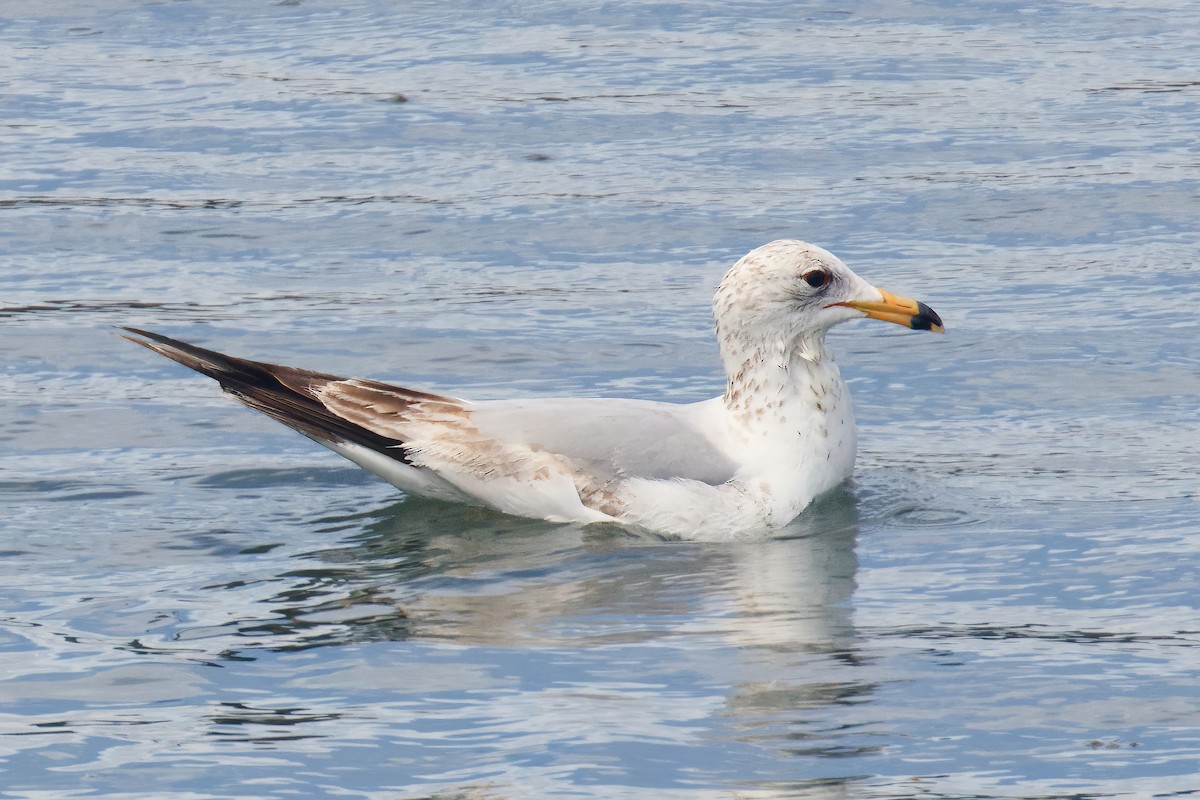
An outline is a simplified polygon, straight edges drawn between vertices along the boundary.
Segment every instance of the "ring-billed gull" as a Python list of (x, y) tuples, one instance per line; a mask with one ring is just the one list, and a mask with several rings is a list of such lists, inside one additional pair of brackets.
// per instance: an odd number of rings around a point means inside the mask
[(817, 497), (850, 477), (856, 450), (855, 424), (847, 389), (825, 344), (826, 331), (842, 322), (866, 316), (921, 330), (943, 331), (941, 318), (924, 304), (874, 288), (828, 251), (802, 241), (780, 240), (758, 247), (739, 260), (725, 275), (713, 299), (717, 338), (728, 381), (723, 396), (693, 404), (605, 398), (468, 401), (363, 379), (353, 379), (233, 357), (142, 330), (127, 328), (136, 342), (218, 381), (225, 391), (408, 492), (488, 507), (509, 514), (555, 521), (610, 522), (688, 539), (720, 540), (749, 536), (786, 525)]

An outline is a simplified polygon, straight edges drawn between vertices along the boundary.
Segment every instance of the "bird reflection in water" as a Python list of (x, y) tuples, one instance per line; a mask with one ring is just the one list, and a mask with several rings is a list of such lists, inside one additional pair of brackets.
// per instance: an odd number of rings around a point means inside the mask
[[(461, 646), (464, 661), (486, 659), (490, 647), (518, 653), (523, 664), (553, 663), (560, 676), (578, 659), (578, 684), (596, 679), (595, 659), (644, 660), (653, 682), (690, 681), (707, 689), (712, 706), (704, 717), (741, 741), (793, 753), (842, 753), (870, 746), (854, 731), (820, 716), (870, 695), (874, 685), (862, 677), (850, 602), (855, 584), (858, 519), (853, 495), (842, 490), (823, 499), (773, 540), (733, 543), (689, 543), (634, 536), (615, 526), (553, 525), (459, 505), (413, 498), (363, 514), (323, 518), (313, 525), (342, 536), (342, 544), (303, 555), (304, 564), (264, 583), (258, 599), (225, 628), (226, 658), (254, 658), (263, 653), (403, 642), (395, 657), (412, 665), (414, 644), (439, 643)], [(487, 706), (490, 677), (475, 687), (470, 671), (459, 688)], [(638, 699), (648, 717), (671, 719), (674, 707), (654, 708), (656, 694)], [(317, 719), (331, 710), (294, 708), (296, 719)], [(539, 703), (543, 687), (526, 700)], [(600, 683), (596, 690), (624, 693)]]

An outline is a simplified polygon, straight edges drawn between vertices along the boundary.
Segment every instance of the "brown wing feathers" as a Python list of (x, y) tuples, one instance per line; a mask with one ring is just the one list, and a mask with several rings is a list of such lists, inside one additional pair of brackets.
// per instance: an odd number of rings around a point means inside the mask
[[(249, 406), (308, 436), (321, 440), (352, 443), (364, 446), (405, 463), (410, 463), (402, 440), (378, 433), (332, 412), (320, 399), (320, 390), (329, 384), (344, 381), (340, 377), (317, 372), (233, 357), (143, 330), (122, 328), (140, 338), (124, 337), (218, 381), (222, 388)], [(404, 404), (406, 391), (370, 381), (372, 388), (392, 390), (391, 401), (398, 406)], [(413, 391), (411, 401), (444, 399)]]

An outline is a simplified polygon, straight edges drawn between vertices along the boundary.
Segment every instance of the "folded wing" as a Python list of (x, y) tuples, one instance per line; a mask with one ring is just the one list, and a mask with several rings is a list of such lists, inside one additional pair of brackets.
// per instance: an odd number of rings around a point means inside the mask
[(133, 341), (212, 378), (239, 400), (351, 459), (404, 490), (484, 504), (512, 514), (592, 521), (615, 518), (624, 511), (618, 487), (627, 478), (671, 479), (682, 478), (718, 486), (732, 477), (735, 466), (710, 443), (696, 417), (696, 407), (640, 401), (600, 399), (499, 401), (475, 403), (364, 379), (348, 379), (333, 375), (233, 357), (146, 331), (127, 328)]

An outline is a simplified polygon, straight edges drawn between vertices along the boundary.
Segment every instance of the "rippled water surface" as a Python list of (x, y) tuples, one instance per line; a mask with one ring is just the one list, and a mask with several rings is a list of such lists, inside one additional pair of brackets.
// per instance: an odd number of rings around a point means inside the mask
[[(1200, 351), (1196, 312), (1200, 243), (1200, 5), (1181, 3), (694, 4), (212, 2), (124, 3), (9, 0), (0, 11), (0, 572), (0, 798), (637, 798), (1146, 797), (1200, 794)], [(855, 480), (771, 541), (721, 545), (658, 541), (613, 530), (544, 524), (406, 497), (228, 399), (203, 380), (118, 338), (112, 325), (137, 325), (252, 357), (479, 397), (596, 394), (696, 401), (722, 390), (707, 303), (721, 272), (749, 248), (781, 236), (821, 242), (877, 284), (926, 300), (947, 320), (942, 338), (857, 322), (832, 337), (857, 402), (861, 451)]]

